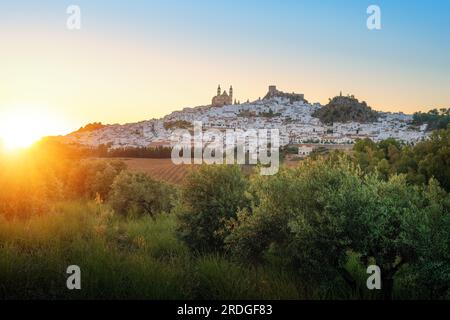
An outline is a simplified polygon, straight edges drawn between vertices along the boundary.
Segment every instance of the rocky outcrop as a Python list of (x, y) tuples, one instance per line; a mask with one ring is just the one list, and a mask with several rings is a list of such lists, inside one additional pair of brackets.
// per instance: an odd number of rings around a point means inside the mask
[(343, 95), (335, 97), (325, 106), (313, 113), (313, 116), (319, 118), (324, 124), (331, 124), (337, 122), (342, 123), (351, 122), (368, 123), (377, 121), (379, 114), (366, 104), (366, 102), (360, 102), (353, 96), (341, 96)]

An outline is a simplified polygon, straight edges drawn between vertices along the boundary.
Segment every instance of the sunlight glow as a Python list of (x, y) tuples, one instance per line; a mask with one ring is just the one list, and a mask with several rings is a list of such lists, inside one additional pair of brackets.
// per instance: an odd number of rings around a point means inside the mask
[(62, 124), (54, 116), (47, 113), (44, 108), (32, 107), (22, 107), (11, 107), (7, 109), (0, 106), (0, 142), (5, 152), (10, 152), (29, 147), (36, 142), (45, 136), (54, 135), (61, 131)]

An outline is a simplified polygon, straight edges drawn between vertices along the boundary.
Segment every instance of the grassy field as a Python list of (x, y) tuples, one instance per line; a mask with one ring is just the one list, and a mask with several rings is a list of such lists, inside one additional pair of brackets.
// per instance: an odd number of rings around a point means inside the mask
[[(304, 205), (308, 208), (327, 197), (340, 200), (335, 204), (345, 209), (347, 196), (335, 196), (335, 188), (327, 190), (329, 173), (345, 182), (353, 177), (345, 195), (359, 195), (373, 192), (365, 185), (352, 183), (361, 178), (355, 173), (345, 171), (347, 162), (336, 169), (324, 159), (312, 162), (307, 166), (267, 179), (249, 175), (255, 167), (212, 167), (176, 166), (168, 159), (121, 159), (124, 163), (110, 160), (84, 159), (74, 165), (71, 159), (61, 164), (54, 161), (49, 172), (45, 171), (49, 159), (35, 163), (37, 158), (25, 158), (33, 160), (31, 164), (14, 162), (13, 170), (5, 170), (0, 176), (1, 185), (6, 186), (0, 193), (0, 299), (221, 299), (381, 299), (382, 292), (366, 290), (367, 273), (358, 251), (345, 247), (341, 264), (336, 267), (332, 261), (324, 267), (326, 279), (310, 276), (316, 272), (300, 264), (310, 257), (300, 256), (302, 252), (317, 252), (324, 247), (322, 238), (313, 249), (292, 251), (300, 242), (283, 234), (285, 229), (272, 227), (280, 225), (290, 226), (282, 215)], [(397, 274), (392, 299), (407, 299), (448, 297), (447, 293), (432, 296), (414, 265), (405, 264)], [(253, 213), (258, 215), (256, 220), (240, 220), (241, 227), (229, 243), (224, 242), (209, 250), (203, 250), (204, 243), (214, 243), (230, 227), (236, 227), (236, 220), (224, 220), (225, 214), (237, 212), (243, 206), (247, 211), (250, 204)], [(67, 268), (74, 264), (81, 268), (81, 290), (67, 290)], [(276, 236), (286, 240), (278, 243), (272, 240), (260, 256), (242, 257), (241, 253), (249, 249), (259, 254), (254, 246), (272, 237), (272, 229)], [(435, 250), (438, 264), (441, 252), (448, 252), (445, 246), (447, 220), (441, 220), (442, 246), (426, 246)], [(431, 209), (438, 208), (439, 202), (430, 209), (419, 207), (419, 203), (410, 209), (440, 217)], [(174, 186), (156, 182), (144, 175), (128, 173), (126, 169), (136, 172), (144, 172), (157, 179), (171, 182)], [(422, 196), (422, 191), (405, 184), (399, 190)], [(347, 271), (353, 281), (350, 285), (332, 268)], [(316, 193), (301, 198), (309, 189), (309, 180), (318, 186)], [(436, 187), (433, 194), (439, 199), (447, 197), (446, 193)], [(319, 258), (327, 261), (330, 252), (327, 248)], [(395, 213), (397, 200), (387, 202)], [(288, 167), (299, 165), (302, 161), (281, 164)], [(377, 186), (389, 183), (376, 179)], [(292, 260), (297, 253), (302, 260)], [(195, 174), (186, 176), (191, 169)]]
[[(51, 214), (20, 221), (0, 221), (0, 299), (182, 299), (297, 299), (315, 294), (306, 291), (289, 272), (281, 271), (274, 267), (255, 268), (240, 265), (224, 256), (216, 255), (192, 255), (183, 244), (175, 237), (176, 219), (171, 215), (160, 215), (155, 221), (149, 217), (130, 220), (115, 216), (107, 206), (98, 203), (67, 202), (56, 205)], [(67, 275), (66, 270), (69, 265), (78, 265), (81, 269), (81, 290), (69, 291), (66, 286)]]

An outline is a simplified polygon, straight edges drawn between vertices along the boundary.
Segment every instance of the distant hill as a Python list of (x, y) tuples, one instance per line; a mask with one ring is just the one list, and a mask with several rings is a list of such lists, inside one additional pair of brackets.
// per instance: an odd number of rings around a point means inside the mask
[(93, 122), (95, 123), (90, 123), (76, 131), (74, 133), (90, 132), (95, 131), (101, 129), (105, 127), (101, 122)]
[(319, 118), (324, 123), (328, 124), (336, 122), (356, 122), (365, 123), (377, 121), (379, 114), (366, 104), (366, 102), (360, 102), (353, 96), (336, 96), (325, 106), (313, 113), (313, 116)]
[[(364, 138), (368, 136), (377, 141), (392, 138), (412, 143), (425, 139), (429, 133), (415, 125), (411, 126), (413, 116), (400, 113), (383, 112), (379, 114), (371, 109), (365, 102), (360, 102), (352, 96), (343, 97), (341, 96), (330, 99), (329, 104), (325, 106), (316, 103), (312, 104), (307, 102), (302, 93), (288, 93), (278, 90), (275, 85), (271, 85), (263, 99), (258, 99), (252, 102), (214, 107), (207, 105), (185, 108), (173, 112), (161, 118), (141, 121), (132, 123), (104, 125), (100, 123), (92, 123), (71, 134), (58, 138), (68, 144), (77, 144), (90, 148), (98, 148), (105, 146), (109, 149), (126, 156), (132, 152), (147, 156), (146, 148), (159, 146), (167, 148), (171, 146), (173, 134), (176, 129), (186, 129), (191, 132), (194, 121), (201, 121), (204, 129), (235, 130), (244, 130), (260, 128), (266, 128), (279, 129), (280, 145), (327, 141), (339, 144), (345, 144), (352, 143), (358, 137)], [(341, 126), (333, 129), (332, 136), (327, 123), (356, 121), (365, 123), (357, 130), (353, 126)]]

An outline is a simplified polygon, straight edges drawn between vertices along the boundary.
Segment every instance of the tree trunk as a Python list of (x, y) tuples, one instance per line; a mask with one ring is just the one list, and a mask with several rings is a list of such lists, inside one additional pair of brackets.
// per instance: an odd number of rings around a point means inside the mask
[(383, 299), (386, 300), (393, 300), (393, 296), (394, 278), (395, 275), (398, 271), (406, 262), (406, 260), (402, 259), (400, 259), (400, 260), (397, 264), (392, 267), (382, 268), (382, 272), (381, 276), (382, 282), (382, 287)]
[(358, 295), (359, 293), (359, 298), (362, 298), (362, 292), (359, 290), (358, 289), (357, 283), (356, 281), (346, 269), (343, 268), (339, 270), (342, 277), (347, 284), (351, 289), (353, 294)]
[(393, 298), (393, 293), (394, 279), (391, 277), (385, 277), (387, 278), (382, 278), (382, 287), (383, 299), (386, 300), (392, 300)]

